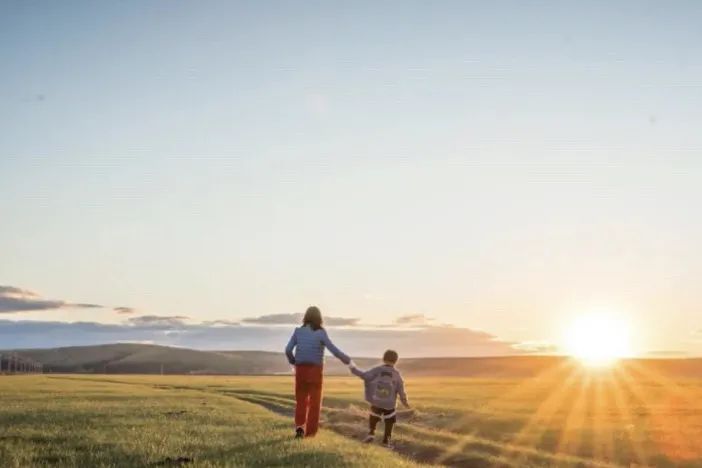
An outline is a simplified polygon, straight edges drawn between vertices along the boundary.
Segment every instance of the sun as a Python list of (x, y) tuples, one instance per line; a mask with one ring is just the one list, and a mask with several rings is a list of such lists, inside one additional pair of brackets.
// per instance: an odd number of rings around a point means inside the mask
[(630, 330), (627, 322), (615, 315), (606, 313), (592, 313), (579, 316), (566, 328), (564, 335), (564, 347), (566, 352), (588, 366), (598, 367), (611, 365), (619, 359), (631, 355)]

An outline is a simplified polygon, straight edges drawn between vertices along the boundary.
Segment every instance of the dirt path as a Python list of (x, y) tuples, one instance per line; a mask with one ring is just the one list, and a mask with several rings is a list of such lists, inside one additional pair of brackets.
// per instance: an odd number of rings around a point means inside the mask
[[(423, 425), (417, 419), (412, 412), (398, 413), (398, 431), (402, 435), (394, 440), (396, 452), (417, 462), (441, 466), (474, 467), (478, 468), (499, 466), (504, 467), (544, 466), (613, 468), (619, 465), (581, 457), (553, 453), (530, 447), (506, 444), (468, 434), (459, 434)], [(367, 410), (352, 405), (345, 408), (324, 407), (322, 411), (322, 426), (357, 441), (366, 435), (367, 419)], [(275, 394), (245, 390), (227, 390), (226, 394), (244, 401), (261, 406), (269, 410), (291, 418), (294, 413), (294, 400)]]

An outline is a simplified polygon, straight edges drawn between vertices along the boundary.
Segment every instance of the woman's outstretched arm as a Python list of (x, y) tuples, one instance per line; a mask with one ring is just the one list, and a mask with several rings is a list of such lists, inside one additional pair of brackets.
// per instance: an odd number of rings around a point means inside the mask
[(328, 336), (326, 330), (322, 330), (322, 342), (326, 347), (333, 355), (344, 363), (348, 365), (351, 361), (349, 356), (344, 353), (338, 348), (334, 345)]

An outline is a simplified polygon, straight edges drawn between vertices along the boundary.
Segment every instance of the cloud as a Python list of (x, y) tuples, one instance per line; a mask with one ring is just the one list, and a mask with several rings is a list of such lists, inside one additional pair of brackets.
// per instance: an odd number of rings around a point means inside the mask
[(16, 287), (3, 285), (0, 285), (0, 295), (19, 295), (32, 296), (36, 297), (36, 294), (30, 291), (21, 289)]
[(210, 326), (214, 327), (221, 326), (240, 326), (239, 322), (227, 320), (214, 320), (210, 321), (205, 321), (201, 322), (200, 326)]
[(185, 326), (184, 320), (190, 319), (189, 317), (183, 316), (167, 316), (146, 315), (142, 316), (132, 317), (127, 320), (127, 324), (138, 327), (156, 328), (161, 329), (181, 328)]
[(77, 308), (101, 308), (101, 305), (86, 303), (73, 303), (62, 300), (52, 300), (43, 298), (31, 291), (11, 286), (0, 286), (0, 313), (10, 313), (32, 311), (56, 309)]
[[(301, 324), (303, 317), (303, 313), (290, 313), (288, 314), (272, 314), (256, 317), (243, 319), (242, 322), (251, 324), (280, 325), (297, 325)], [(350, 318), (334, 317), (324, 316), (324, 324), (327, 326), (353, 326), (358, 324), (359, 320), (358, 318)]]
[(394, 324), (402, 326), (430, 326), (434, 325), (434, 319), (426, 317), (424, 314), (412, 314), (408, 315), (401, 316), (395, 319)]
[(339, 345), (347, 342), (358, 355), (369, 357), (381, 356), (384, 351), (389, 348), (397, 350), (401, 356), (410, 357), (486, 356), (493, 356), (519, 354), (524, 352), (513, 347), (513, 343), (503, 341), (491, 334), (481, 331), (446, 325), (415, 328), (383, 328), (358, 330), (349, 328), (335, 330), (332, 336)]
[(522, 351), (526, 353), (541, 354), (549, 354), (558, 352), (559, 348), (555, 345), (551, 343), (544, 341), (540, 341), (536, 340), (534, 341), (525, 341), (513, 344), (512, 347), (517, 350)]
[[(92, 322), (22, 321), (0, 320), (0, 342), (4, 348), (44, 348), (62, 346), (88, 345), (121, 342), (150, 342), (156, 344), (214, 350), (257, 350), (281, 352), (292, 332), (293, 326), (230, 323), (223, 321), (194, 323), (186, 322), (183, 316), (143, 316), (133, 317), (121, 324), (107, 324)], [(388, 347), (397, 350), (401, 357), (499, 356), (528, 353), (514, 347), (514, 343), (504, 341), (489, 333), (464, 328), (445, 326), (436, 326), (421, 328), (374, 328), (346, 327), (330, 329), (329, 334), (334, 343), (352, 357), (380, 357)]]
[(136, 312), (136, 309), (129, 307), (122, 306), (118, 307), (114, 307), (113, 310), (119, 314), (132, 314)]

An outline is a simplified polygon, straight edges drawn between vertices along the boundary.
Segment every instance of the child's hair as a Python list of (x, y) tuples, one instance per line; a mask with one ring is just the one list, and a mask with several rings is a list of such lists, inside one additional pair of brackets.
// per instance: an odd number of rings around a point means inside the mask
[(393, 350), (386, 350), (383, 356), (383, 360), (384, 362), (388, 362), (393, 364), (397, 363), (399, 357), (397, 352)]
[(308, 325), (315, 331), (323, 328), (323, 321), (321, 313), (318, 307), (314, 306), (310, 306), (306, 311), (302, 322), (304, 327)]

